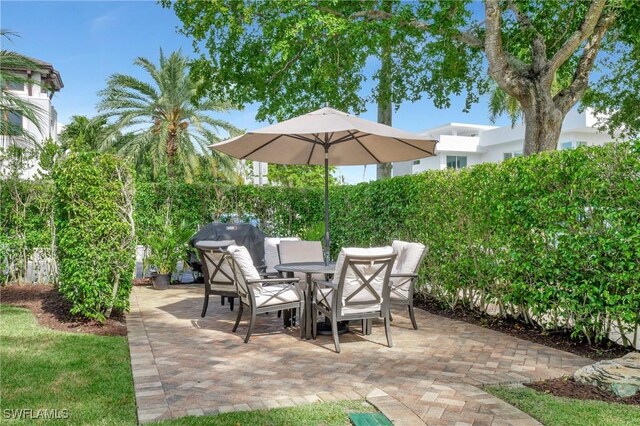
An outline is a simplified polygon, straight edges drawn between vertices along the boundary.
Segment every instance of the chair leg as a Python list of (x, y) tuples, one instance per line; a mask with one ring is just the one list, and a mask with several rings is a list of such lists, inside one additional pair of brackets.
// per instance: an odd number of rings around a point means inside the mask
[(224, 306), (225, 302), (225, 296), (221, 296), (221, 305)]
[(251, 310), (251, 315), (250, 322), (246, 337), (245, 338), (244, 343), (246, 343), (248, 342), (253, 330), (253, 328), (255, 324), (256, 318), (256, 314), (254, 309)]
[(234, 302), (235, 298), (231, 297), (229, 297), (230, 311), (233, 311), (234, 309)]
[(291, 325), (291, 310), (287, 309), (285, 309), (282, 315), (283, 320), (283, 324), (284, 328), (290, 327)]
[(389, 312), (387, 312), (384, 319), (385, 331), (388, 344), (388, 347), (392, 347), (393, 345), (391, 334)]
[(298, 309), (300, 317), (299, 321), (298, 322), (300, 330), (300, 338), (303, 339), (305, 334), (305, 328), (306, 326), (304, 320), (306, 313), (307, 306), (302, 303), (301, 304), (299, 309)]
[[(317, 323), (318, 311), (311, 306), (310, 309), (312, 309), (311, 314), (311, 336), (314, 341), (317, 337)], [(305, 309), (309, 309), (306, 306)]]
[(364, 335), (366, 335), (367, 328), (367, 324), (365, 319), (361, 319), (361, 323), (362, 333)]
[(208, 306), (209, 298), (209, 293), (205, 291), (205, 295), (203, 307), (201, 315), (202, 319), (203, 318), (205, 317)]
[(237, 329), (240, 322), (243, 311), (243, 304), (240, 302), (237, 316), (236, 321), (232, 330), (232, 332), (235, 332)]
[(418, 330), (418, 326), (415, 317), (413, 303), (410, 303), (408, 306), (409, 313), (412, 324), (414, 329), (417, 330)]
[(389, 317), (390, 321), (393, 321), (393, 318), (391, 312), (389, 312)]
[(332, 333), (334, 341), (335, 348), (337, 353), (340, 353), (340, 346), (339, 342), (338, 329), (337, 318), (336, 318), (334, 313), (332, 313), (332, 322), (331, 320)]

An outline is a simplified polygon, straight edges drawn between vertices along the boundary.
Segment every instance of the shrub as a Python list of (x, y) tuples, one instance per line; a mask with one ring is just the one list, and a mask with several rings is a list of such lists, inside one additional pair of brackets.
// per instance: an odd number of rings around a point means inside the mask
[(56, 243), (59, 262), (59, 291), (73, 303), (72, 313), (99, 320), (109, 317), (112, 310), (123, 311), (128, 309), (135, 257), (133, 211), (133, 185), (131, 173), (121, 160), (114, 156), (80, 152), (72, 153), (54, 168), (56, 224), (57, 233)]

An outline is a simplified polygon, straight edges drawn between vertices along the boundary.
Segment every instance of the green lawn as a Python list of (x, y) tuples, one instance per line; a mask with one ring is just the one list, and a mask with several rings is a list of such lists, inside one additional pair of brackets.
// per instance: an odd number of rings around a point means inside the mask
[(596, 401), (586, 401), (564, 398), (538, 392), (528, 388), (490, 387), (484, 389), (489, 393), (513, 405), (548, 426), (610, 426), (640, 425), (640, 407), (620, 404), (613, 404)]
[(268, 426), (288, 426), (307, 425), (342, 426), (350, 424), (347, 413), (354, 412), (376, 412), (375, 408), (364, 401), (342, 401), (330, 403), (319, 403), (288, 408), (280, 408), (269, 410), (260, 410), (245, 412), (224, 413), (208, 417), (188, 417), (160, 422), (153, 425), (162, 426), (199, 426), (204, 425), (227, 426), (251, 426), (255, 425)]
[[(127, 340), (123, 337), (105, 337), (88, 334), (75, 334), (56, 331), (39, 326), (29, 310), (0, 304), (0, 424), (13, 414), (31, 415), (32, 419), (13, 420), (12, 423), (33, 423), (33, 418), (47, 416), (60, 417), (53, 420), (40, 420), (40, 423), (84, 425), (136, 425), (136, 411)], [(361, 401), (345, 401), (334, 403), (320, 403), (297, 407), (224, 414), (206, 417), (190, 417), (158, 423), (164, 425), (348, 425), (348, 412), (375, 412), (374, 407)]]
[(0, 366), (1, 370), (0, 381), (2, 418), (6, 419), (8, 410), (30, 409), (35, 417), (37, 410), (58, 410), (47, 412), (62, 418), (68, 412), (69, 419), (48, 420), (54, 424), (136, 424), (135, 401), (127, 340), (123, 337), (105, 337), (87, 334), (75, 334), (56, 331), (39, 326), (29, 310), (0, 304)]

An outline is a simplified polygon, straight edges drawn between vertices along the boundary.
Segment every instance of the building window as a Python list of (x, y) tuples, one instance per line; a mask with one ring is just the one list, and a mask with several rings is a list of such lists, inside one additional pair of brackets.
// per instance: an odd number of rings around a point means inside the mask
[(559, 145), (561, 150), (574, 149), (582, 146), (586, 146), (588, 142), (584, 141), (566, 141), (568, 142), (563, 142)]
[(467, 157), (465, 156), (447, 156), (446, 159), (447, 164), (447, 168), (454, 169), (459, 169), (463, 168), (467, 166)]
[(13, 136), (21, 134), (23, 129), (23, 118), (22, 114), (10, 111), (5, 111), (2, 118), (2, 133), (5, 135)]
[(421, 161), (422, 160), (414, 160), (412, 164), (415, 165), (419, 165)]
[(507, 152), (503, 153), (503, 160), (506, 160), (517, 157), (521, 157), (523, 155), (522, 151), (515, 151), (513, 152)]
[(6, 82), (6, 89), (12, 91), (24, 91), (24, 82), (20, 81), (10, 80)]

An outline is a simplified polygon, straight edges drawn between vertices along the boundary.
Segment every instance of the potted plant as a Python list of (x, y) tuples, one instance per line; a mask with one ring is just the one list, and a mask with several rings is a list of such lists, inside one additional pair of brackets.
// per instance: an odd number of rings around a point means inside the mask
[(175, 271), (178, 261), (185, 259), (187, 251), (187, 243), (192, 233), (183, 221), (177, 228), (168, 223), (164, 224), (158, 233), (151, 235), (147, 244), (151, 251), (150, 255), (146, 257), (145, 262), (146, 266), (153, 271), (151, 275), (154, 288), (161, 290), (167, 289), (171, 279), (171, 274)]

